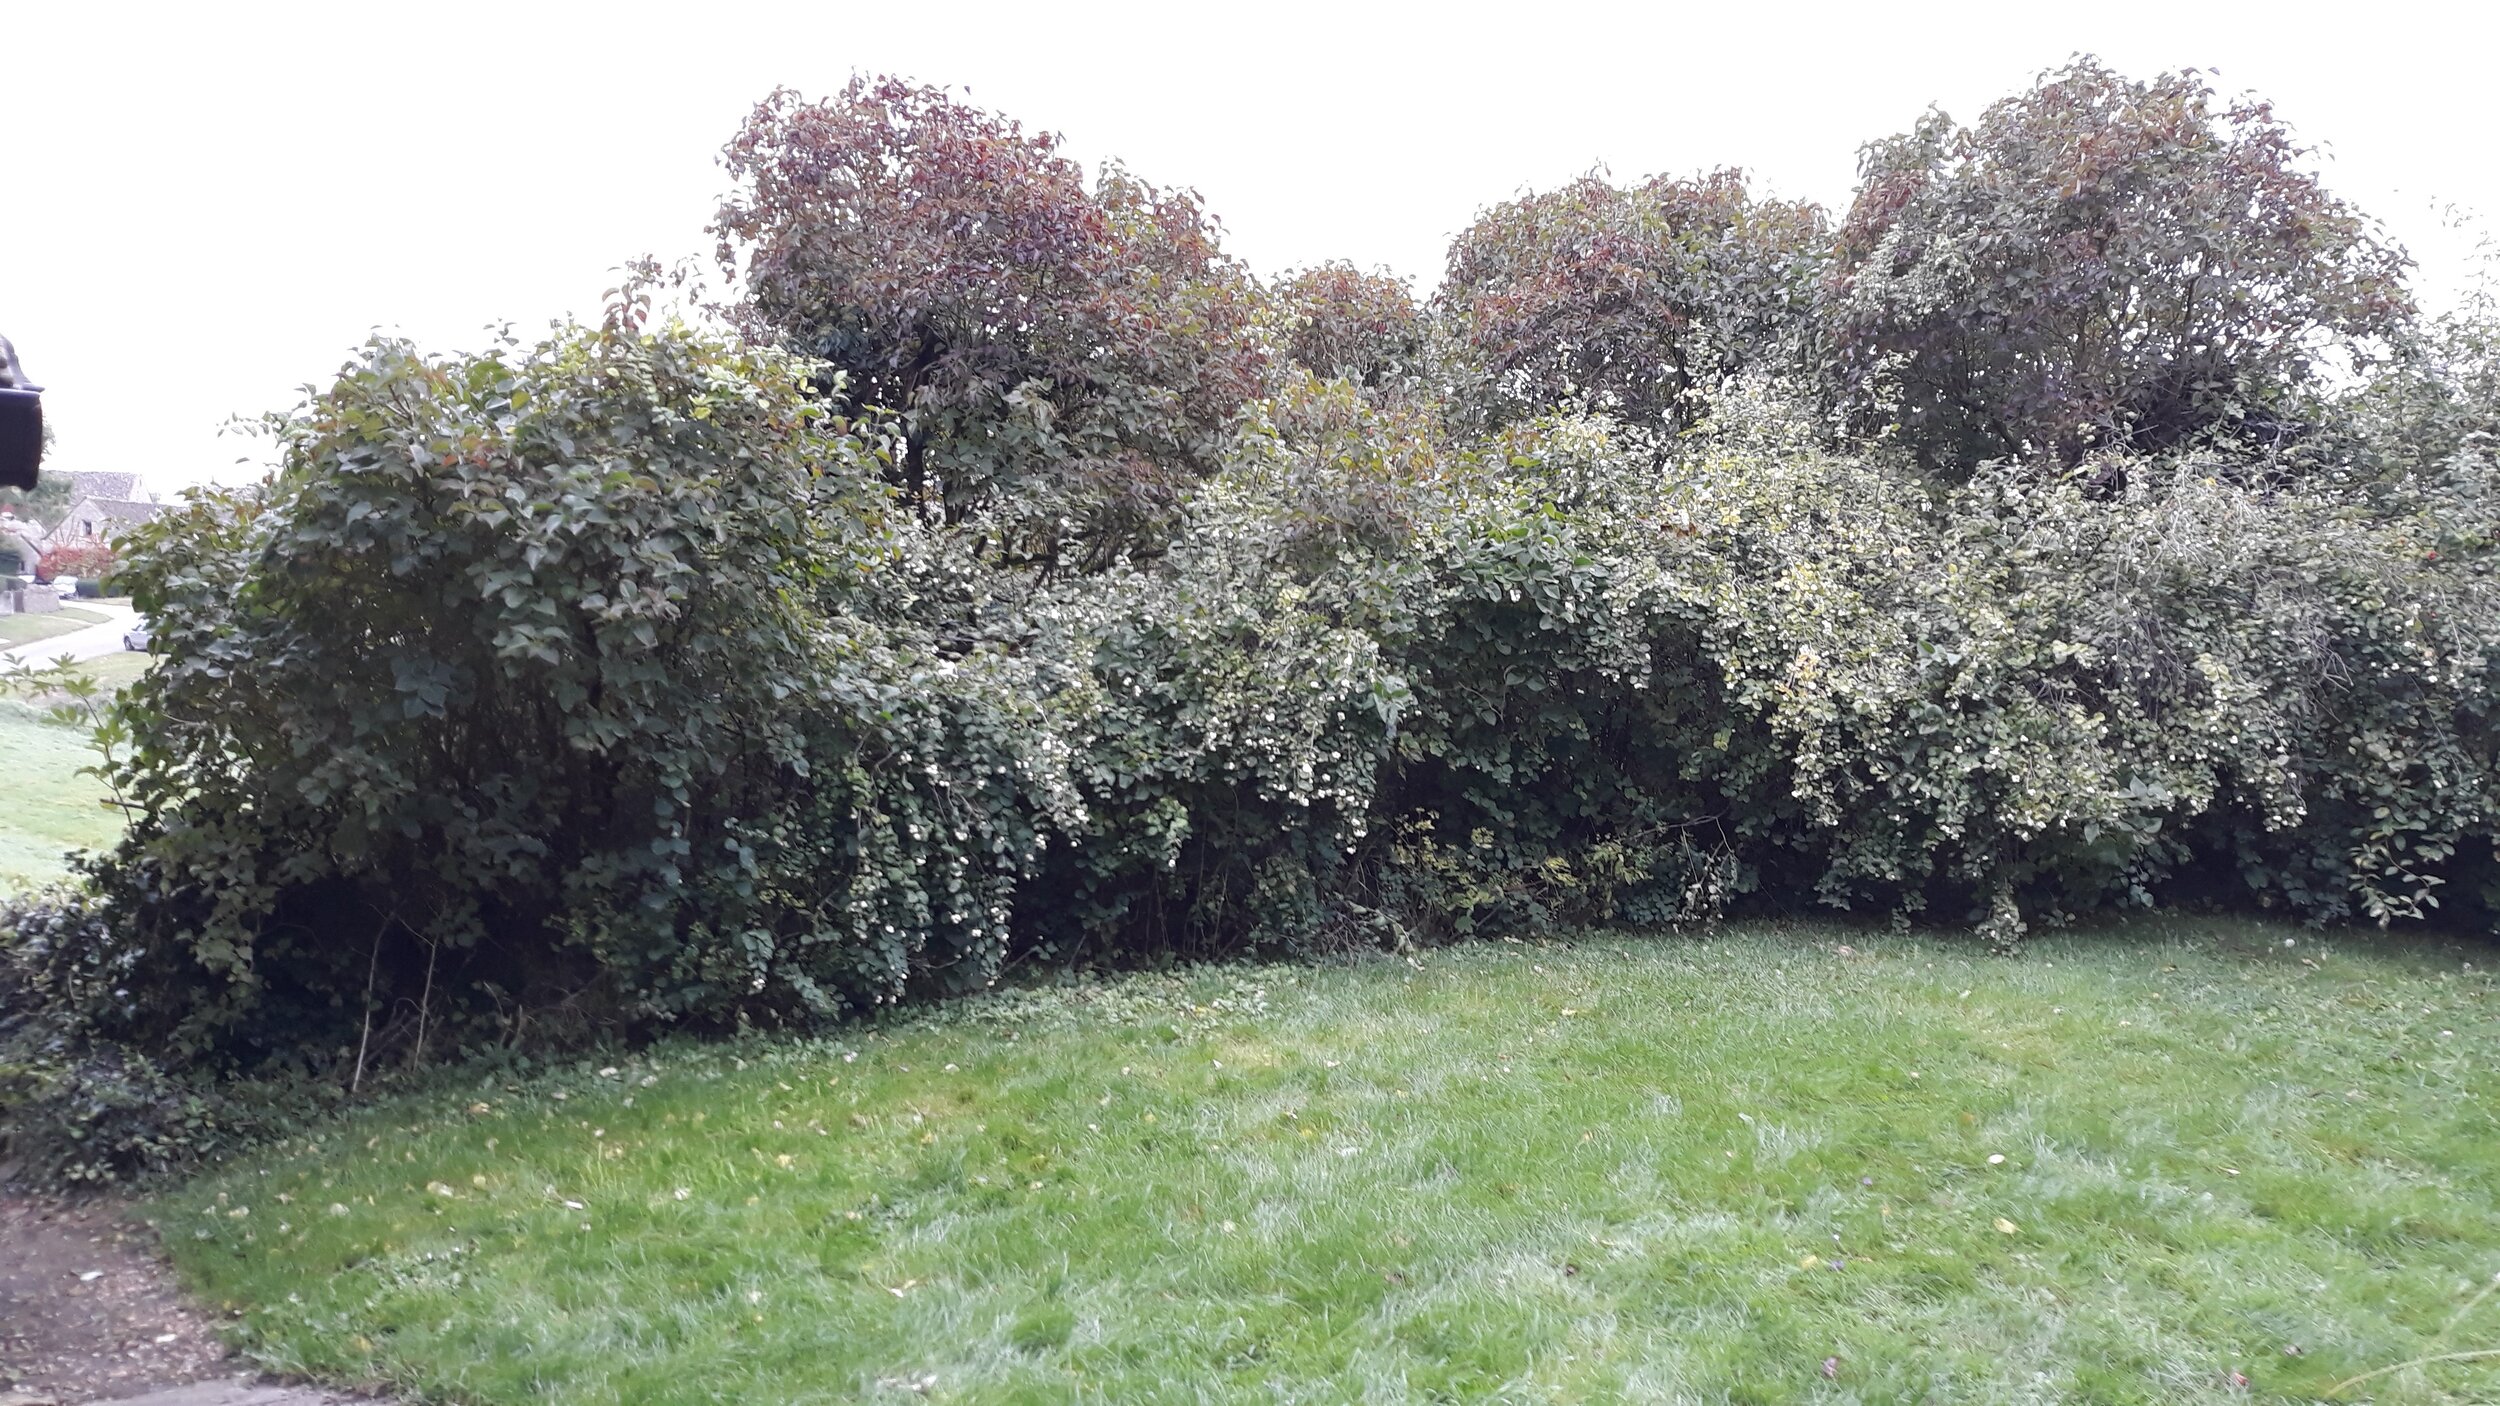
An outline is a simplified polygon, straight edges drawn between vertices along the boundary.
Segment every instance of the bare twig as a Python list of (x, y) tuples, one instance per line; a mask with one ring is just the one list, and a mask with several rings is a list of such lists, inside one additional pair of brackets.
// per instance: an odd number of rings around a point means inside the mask
[(373, 939), (369, 958), (367, 983), (365, 990), (360, 1037), (356, 1061), (351, 1081), (351, 1095), (359, 1093), (371, 1035), (371, 1018), (373, 1007), (373, 993), (378, 964), (379, 947), (396, 913), (385, 916)]
[(2500, 1358), (2500, 1348), (2483, 1349), (2445, 1353), (2421, 1357), (2383, 1367), (2351, 1377), (2328, 1388), (2328, 1395), (2339, 1394), (2348, 1388), (2368, 1380), (2414, 1367), (2436, 1363), (2494, 1358)]
[(428, 960), (425, 979), (421, 994), (416, 1037), (410, 1058), (411, 1068), (422, 1062), (430, 1010), (430, 997), (439, 945), (438, 941), (428, 940)]

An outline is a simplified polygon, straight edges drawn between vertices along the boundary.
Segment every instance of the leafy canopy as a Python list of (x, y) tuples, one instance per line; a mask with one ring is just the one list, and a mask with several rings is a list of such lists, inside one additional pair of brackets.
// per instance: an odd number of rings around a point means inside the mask
[(1373, 391), (1408, 388), (1425, 372), (1428, 326), (1407, 282), (1384, 271), (1367, 273), (1339, 260), (1289, 274), (1273, 291), (1291, 327), (1284, 350), (1292, 363), (1323, 379), (1345, 379)]
[(1751, 198), (1741, 172), (1722, 170), (1691, 181), (1659, 177), (1622, 189), (1592, 174), (1553, 192), (1529, 195), (1488, 209), (1453, 243), (1438, 304), (1471, 380), (1462, 397), (1478, 418), (1493, 426), (1567, 407), (1614, 416), (1639, 426), (1680, 430), (1701, 418), (1709, 395), (1740, 372), (1782, 366), (1798, 354), (1827, 240), (1820, 212), (1809, 205)]
[(1993, 105), (1968, 129), (1932, 112), (1913, 131), (1865, 147), (1861, 188), (1838, 234), (1828, 325), (1840, 399), (1865, 431), (1892, 421), (1929, 471), (1956, 480), (1987, 459), (2038, 456), (2071, 466), (2097, 447), (2157, 452), (2209, 438), (2272, 448), (2302, 434), (2309, 399), (2329, 367), (2367, 365), (2410, 317), (2405, 256), (2300, 164), (2308, 154), (2265, 102), (2221, 103), (2193, 71), (2136, 83), (2086, 57)]
[(1190, 191), (1161, 189), (1111, 167), (1089, 188), (1053, 137), (899, 79), (857, 80), (827, 102), (779, 91), (757, 106), (722, 157), (738, 187), (717, 213), (720, 260), (745, 281), (748, 317), (759, 330), (842, 373), (834, 397), (845, 409), (884, 408), (900, 415), (904, 442), (893, 473), (909, 505), (953, 524), (986, 514), (1012, 550), (1047, 558), (1072, 539), (1088, 561), (1150, 541), (1189, 484), (1215, 471), (1242, 405), (1263, 386), (1267, 351), (1252, 327), (1258, 304), (1251, 278), (1219, 248), (1217, 228)]

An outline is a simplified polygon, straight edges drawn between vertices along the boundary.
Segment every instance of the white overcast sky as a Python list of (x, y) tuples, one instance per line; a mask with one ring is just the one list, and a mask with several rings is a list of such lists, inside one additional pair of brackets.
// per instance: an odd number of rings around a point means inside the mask
[(52, 0), (0, 16), (0, 326), (47, 392), (60, 469), (137, 469), (158, 489), (243, 475), (256, 444), (219, 431), (229, 418), (288, 406), (377, 327), (444, 349), (478, 345), (499, 321), (531, 333), (565, 312), (592, 316), (623, 259), (709, 254), (703, 227), (724, 184), (714, 156), (754, 100), (777, 84), (827, 94), (858, 70), (965, 88), (973, 101), (1061, 135), (1086, 166), (1116, 155), (1149, 180), (1196, 186), (1227, 226), (1229, 247), (1262, 274), (1337, 256), (1434, 284), (1447, 239), (1482, 205), (1604, 164), (1621, 178), (1739, 164), (1768, 192), (1846, 207), (1858, 143), (1905, 128), (1931, 103), (1963, 118), (2082, 50), (2137, 76), (2179, 66), (2215, 69), (2221, 91), (2262, 93), (2324, 154), (2326, 178), (2416, 252), (2432, 297), (2457, 281), (2466, 244), (2437, 214), (2449, 204), (2500, 218), (2500, 166), (2491, 153), (2488, 5), (2202, 3), (1806, 5), (1775, 2), (1472, 5), (944, 3), (391, 3), (138, 5)]

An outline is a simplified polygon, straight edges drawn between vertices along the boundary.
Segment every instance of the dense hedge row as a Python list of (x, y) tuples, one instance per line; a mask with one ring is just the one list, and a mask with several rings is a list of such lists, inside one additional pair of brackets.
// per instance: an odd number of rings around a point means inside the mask
[(386, 344), (286, 427), (288, 468), (259, 490), (205, 497), (140, 541), (125, 568), (157, 622), (161, 660), (121, 709), (133, 739), (114, 775), (135, 822), (74, 913), (19, 923), (13, 978), (97, 1039), (179, 1066), (358, 1062), (658, 1023), (803, 1020), (993, 981), (1009, 963), (1408, 941), (1581, 922), (1687, 923), (1747, 905), (1828, 905), (1974, 926), (2004, 944), (2037, 920), (2177, 898), (2256, 904), (2323, 920), (2420, 918), (2442, 902), (2482, 922), (2491, 874), (2494, 467), (2477, 453), (2367, 500), (2246, 486), (2197, 459), (2135, 466), (2115, 499), (2058, 476), (1988, 473), (1941, 500), (1906, 472), (1832, 452), (1774, 403), (1738, 400), (1672, 452), (1605, 420), (1549, 419), (1466, 449), (1398, 442), (1390, 417), (1340, 380), (1283, 387), (1158, 559), (1058, 581), (988, 564), (955, 534), (888, 511), (879, 426), (826, 420), (785, 361), (683, 330), (571, 332), (527, 353), (439, 363)]
[[(1728, 235), (1793, 249), (1820, 218), (1717, 182), (1571, 190), (1488, 218), (1454, 256), (1453, 296), (1421, 310), (1390, 280), (1321, 268), (1252, 298), (1186, 202), (1119, 177), (1094, 198), (1042, 147), (914, 91), (855, 88), (839, 119), (749, 143), (787, 166), (806, 133), (875, 134), (878, 101), (1033, 168), (1059, 210), (1052, 276), (861, 312), (797, 297), (826, 247), (789, 234), (806, 182), (738, 211), (748, 237), (774, 240), (773, 282), (857, 367), (666, 321), (630, 286), (602, 324), (456, 359), (380, 341), (274, 430), (283, 466), (262, 485), (202, 495), (129, 539), (119, 573), (154, 620), (159, 661), (106, 721), (131, 832), (68, 892), (0, 913), (0, 1104), (14, 1153), (90, 1176), (216, 1144), (237, 1105), (185, 1102), (208, 1078), (296, 1069), (342, 1084), (456, 1050), (572, 1043), (620, 1032), (806, 1022), (999, 981), (1013, 966), (1393, 945), (1601, 922), (1667, 927), (1808, 904), (1974, 929), (2004, 947), (2036, 923), (2168, 902), (2257, 906), (2323, 922), (2445, 919), (2488, 930), (2495, 900), (2494, 545), (2500, 522), (2487, 316), (2427, 329), (2397, 371), (2305, 406), (2299, 444), (2252, 442), (2247, 401), (2203, 434), (2075, 440), (1937, 471), (1940, 440), (1860, 428), (1869, 388), (1794, 373), (1815, 336), (1792, 326), (1664, 381), (1628, 379), (1626, 357), (1683, 355), (1572, 261), (1583, 219), (1644, 258), (1674, 263), (1688, 215), (1777, 285), (1751, 294), (1704, 268), (1659, 316), (1750, 327), (1815, 294), (1811, 268)], [(1169, 326), (1117, 357), (1089, 357), (1084, 339), (1164, 315), (1239, 343), (1192, 361), (1185, 405), (1116, 377), (1170, 356)], [(1047, 347), (950, 364), (956, 341), (1047, 325)], [(1077, 290), (1060, 321), (1003, 322), (992, 304)], [(1595, 308), (1610, 318), (1603, 356), (1558, 328)], [(1148, 473), (1127, 466), (1184, 425), (1191, 450)], [(822, 119), (777, 98), (758, 122)], [(868, 398), (852, 374), (904, 377)]]

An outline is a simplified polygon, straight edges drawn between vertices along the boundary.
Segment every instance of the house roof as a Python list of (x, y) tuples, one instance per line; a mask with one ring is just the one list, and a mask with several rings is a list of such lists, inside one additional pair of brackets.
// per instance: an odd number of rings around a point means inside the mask
[(50, 530), (48, 537), (54, 545), (64, 545), (85, 540), (89, 534), (88, 524), (127, 524), (147, 522), (168, 509), (162, 504), (91, 496), (80, 498), (61, 521)]
[(135, 501), (139, 488), (139, 475), (134, 472), (102, 471), (74, 471), (67, 475), (71, 482), (73, 499), (94, 498), (121, 501)]
[(99, 495), (82, 500), (72, 510), (73, 514), (86, 510), (94, 515), (124, 522), (145, 522), (165, 511), (165, 505), (132, 500), (107, 498)]

